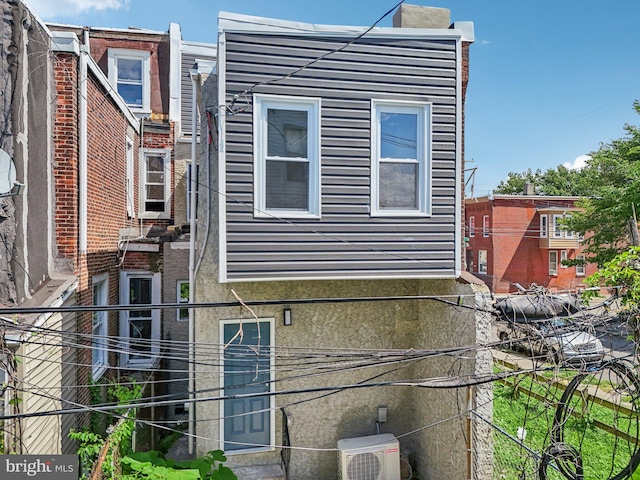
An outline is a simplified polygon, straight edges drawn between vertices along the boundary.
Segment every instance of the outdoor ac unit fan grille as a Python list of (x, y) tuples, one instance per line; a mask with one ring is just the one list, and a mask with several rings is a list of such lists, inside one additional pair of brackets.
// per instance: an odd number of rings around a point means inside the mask
[(338, 452), (338, 480), (400, 480), (399, 441), (391, 434), (379, 434), (370, 436), (342, 439), (337, 442)]
[(379, 480), (382, 468), (382, 464), (377, 454), (369, 452), (347, 456), (346, 462), (347, 470), (347, 476), (346, 480)]

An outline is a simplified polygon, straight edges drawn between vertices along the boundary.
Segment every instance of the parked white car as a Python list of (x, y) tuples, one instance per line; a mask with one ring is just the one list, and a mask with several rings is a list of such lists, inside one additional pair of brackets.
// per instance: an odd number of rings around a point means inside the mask
[(506, 346), (523, 349), (540, 358), (559, 363), (567, 362), (572, 363), (593, 363), (601, 361), (605, 354), (601, 341), (592, 334), (581, 329), (577, 323), (573, 321), (571, 317), (555, 317), (551, 319), (540, 319), (525, 321), (498, 321), (498, 338), (504, 342)]

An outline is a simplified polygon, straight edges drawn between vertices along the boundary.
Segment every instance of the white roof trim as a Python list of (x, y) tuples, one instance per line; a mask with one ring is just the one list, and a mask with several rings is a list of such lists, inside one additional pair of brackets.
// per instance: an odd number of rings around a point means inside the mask
[(183, 41), (181, 47), (182, 52), (191, 54), (195, 55), (215, 57), (217, 56), (217, 45), (213, 44), (193, 42)]
[[(313, 24), (245, 15), (226, 12), (219, 12), (218, 19), (218, 27), (220, 32), (226, 31), (262, 33), (311, 34), (334, 35), (343, 35), (347, 34), (355, 36), (364, 33), (370, 27), (354, 26), (344, 26)], [(464, 27), (461, 31), (457, 28), (451, 29), (404, 28), (374, 27), (366, 36), (382, 36), (387, 37), (391, 36), (404, 37), (434, 37), (457, 38), (467, 41), (474, 41), (468, 38), (469, 34), (473, 35), (473, 22), (457, 22)]]

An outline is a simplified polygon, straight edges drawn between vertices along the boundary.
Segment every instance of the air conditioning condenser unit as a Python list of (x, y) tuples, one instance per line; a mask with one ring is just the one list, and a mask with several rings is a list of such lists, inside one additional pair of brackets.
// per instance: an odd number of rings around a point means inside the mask
[(338, 480), (400, 480), (400, 468), (399, 441), (391, 434), (376, 435), (338, 440), (337, 444), (338, 452)]

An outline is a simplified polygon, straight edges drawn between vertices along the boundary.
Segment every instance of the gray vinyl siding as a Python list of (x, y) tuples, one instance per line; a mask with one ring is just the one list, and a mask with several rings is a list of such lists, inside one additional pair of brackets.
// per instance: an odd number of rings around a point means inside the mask
[(181, 131), (182, 135), (191, 136), (193, 128), (192, 115), (193, 110), (192, 106), (193, 96), (193, 90), (190, 73), (190, 70), (194, 68), (196, 63), (196, 55), (182, 52), (181, 57), (181, 76), (180, 80), (181, 110)]
[[(251, 94), (239, 97), (235, 104), (240, 113), (226, 117), (225, 159), (226, 199), (226, 264), (228, 281), (288, 278), (451, 277), (455, 275), (456, 242), (460, 240), (455, 228), (459, 172), (456, 165), (457, 137), (457, 49), (455, 39), (418, 40), (389, 38), (365, 38), (292, 76), (267, 85), (254, 84), (280, 78), (324, 54), (342, 46), (351, 39), (236, 33), (226, 33), (225, 92), (227, 104), (231, 103), (233, 95), (252, 88), (255, 93), (321, 98), (321, 219), (291, 219), (253, 218), (253, 136)], [(432, 102), (432, 128), (431, 213), (429, 217), (371, 217), (370, 212), (371, 193), (370, 120), (372, 99)]]

